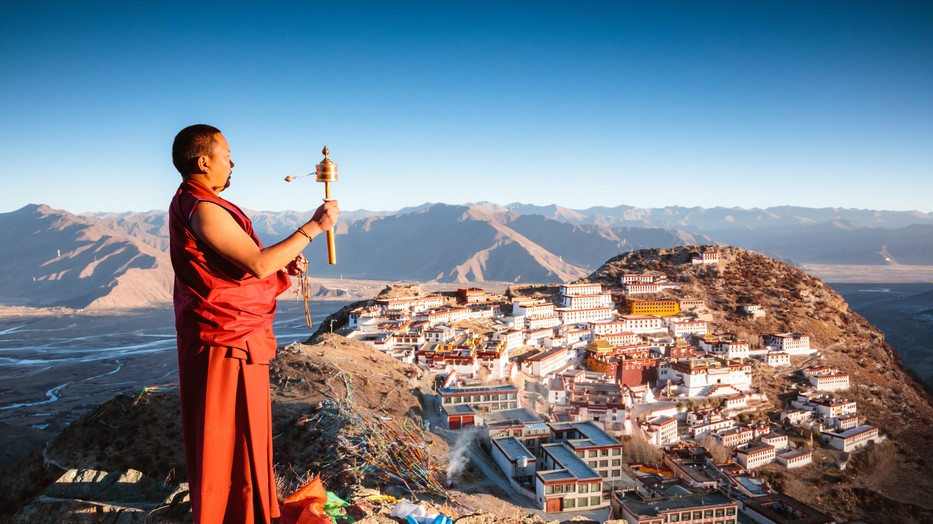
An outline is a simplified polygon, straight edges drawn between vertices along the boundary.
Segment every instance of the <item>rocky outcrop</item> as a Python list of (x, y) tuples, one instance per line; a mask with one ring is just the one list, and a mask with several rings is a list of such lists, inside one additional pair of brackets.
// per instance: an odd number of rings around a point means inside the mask
[(70, 469), (46, 488), (44, 492), (14, 514), (10, 522), (27, 524), (92, 523), (106, 522), (117, 524), (131, 524), (183, 522), (189, 509), (188, 484), (168, 485), (145, 476), (141, 472), (131, 469), (120, 473), (91, 470)]

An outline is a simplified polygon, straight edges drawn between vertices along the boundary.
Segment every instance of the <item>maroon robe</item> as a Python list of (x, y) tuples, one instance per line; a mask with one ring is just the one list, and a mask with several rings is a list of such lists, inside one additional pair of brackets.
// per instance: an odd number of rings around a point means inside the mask
[(218, 196), (201, 183), (186, 179), (181, 185), (169, 208), (170, 250), (175, 276), (174, 292), (180, 384), (182, 422), (187, 471), (195, 523), (225, 523), (268, 522), (279, 515), (272, 464), (271, 409), (268, 363), (275, 356), (276, 343), (272, 328), (276, 296), (289, 287), (289, 278), (281, 271), (262, 279), (249, 275), (212, 249), (192, 231), (190, 220), (198, 202), (210, 202), (227, 210), (249, 236), (262, 248), (250, 221), (238, 207)]

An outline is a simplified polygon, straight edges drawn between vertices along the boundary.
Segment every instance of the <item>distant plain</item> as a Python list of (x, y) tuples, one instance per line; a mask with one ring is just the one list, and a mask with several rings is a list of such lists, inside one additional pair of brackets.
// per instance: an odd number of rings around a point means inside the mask
[[(168, 388), (177, 387), (177, 363), (173, 312), (170, 305), (159, 307), (118, 312), (96, 312), (33, 310), (7, 307), (0, 317), (0, 470), (63, 430), (68, 424), (117, 394), (137, 394), (147, 387)], [(293, 299), (280, 301), (275, 327), (279, 343), (284, 344), (307, 340), (314, 331), (305, 326), (303, 304)], [(315, 331), (328, 315), (344, 306), (348, 302), (315, 300), (310, 305)]]

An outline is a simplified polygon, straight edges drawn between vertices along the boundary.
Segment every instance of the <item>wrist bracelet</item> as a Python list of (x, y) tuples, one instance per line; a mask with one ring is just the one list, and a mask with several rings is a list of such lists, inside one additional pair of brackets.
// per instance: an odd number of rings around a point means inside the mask
[(308, 234), (303, 228), (304, 227), (298, 227), (297, 232), (301, 234), (307, 238), (309, 242), (313, 242), (311, 235)]

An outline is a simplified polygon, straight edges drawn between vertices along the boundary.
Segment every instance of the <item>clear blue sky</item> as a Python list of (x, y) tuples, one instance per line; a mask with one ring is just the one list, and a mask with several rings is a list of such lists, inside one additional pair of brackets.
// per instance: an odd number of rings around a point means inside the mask
[(251, 210), (314, 209), (324, 191), (312, 178), (286, 185), (283, 177), (313, 170), (326, 143), (341, 171), (333, 191), (344, 209), (392, 210), (425, 202), (555, 203), (572, 208), (626, 204), (642, 207), (681, 205), (758, 207), (792, 205), (933, 211), (933, 8), (931, 2), (489, 2), (434, 2), (417, 3), (266, 3), (261, 7), (155, 2), (7, 2), (0, 13), (0, 213), (38, 202), (74, 212), (165, 209), (179, 179), (169, 160), (174, 133), (190, 123), (211, 123), (225, 131), (237, 166), (226, 197)]

